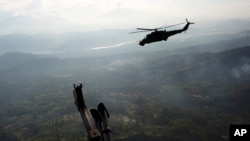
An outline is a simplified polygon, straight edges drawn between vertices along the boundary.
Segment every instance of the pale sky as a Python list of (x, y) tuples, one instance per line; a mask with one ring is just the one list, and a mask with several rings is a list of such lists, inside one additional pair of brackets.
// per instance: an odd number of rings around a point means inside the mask
[(160, 26), (167, 23), (172, 24), (184, 22), (186, 17), (187, 18), (195, 22), (211, 20), (215, 21), (217, 20), (246, 19), (250, 19), (249, 8), (250, 10), (250, 0), (0, 0), (0, 34), (32, 33), (63, 32), (85, 31), (102, 29), (123, 28), (150, 27)]

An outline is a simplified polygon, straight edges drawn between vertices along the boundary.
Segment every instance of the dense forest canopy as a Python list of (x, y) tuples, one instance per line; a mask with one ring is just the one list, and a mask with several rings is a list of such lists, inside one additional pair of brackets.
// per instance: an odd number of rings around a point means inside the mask
[(228, 130), (230, 124), (244, 124), (249, 123), (250, 115), (248, 111), (249, 107), (250, 61), (249, 57), (250, 47), (246, 46), (214, 53), (212, 52), (171, 54), (167, 51), (158, 51), (152, 52), (93, 57), (60, 59), (16, 52), (4, 54), (0, 58), (0, 72), (1, 76), (0, 85), (1, 92), (0, 95), (1, 107), (0, 111), (1, 139), (12, 140), (86, 140), (86, 134), (79, 114), (74, 104), (74, 99), (72, 93), (74, 82), (82, 81), (84, 85), (83, 90), (86, 102), (89, 107), (95, 107), (98, 103), (103, 102), (108, 108), (111, 114), (110, 124), (114, 131), (114, 136), (116, 140), (168, 140), (175, 141), (190, 140), (200, 140), (205, 141), (214, 140), (219, 141), (228, 140)]

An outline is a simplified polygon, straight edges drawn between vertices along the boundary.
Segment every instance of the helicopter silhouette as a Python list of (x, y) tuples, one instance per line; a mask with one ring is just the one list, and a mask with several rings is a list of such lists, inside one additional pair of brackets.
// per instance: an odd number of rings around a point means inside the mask
[(162, 40), (166, 41), (169, 37), (174, 35), (185, 31), (188, 30), (190, 24), (194, 24), (193, 22), (189, 22), (186, 18), (186, 25), (181, 29), (168, 31), (164, 30), (159, 30), (162, 29), (163, 29), (179, 25), (183, 24), (185, 23), (181, 23), (177, 24), (164, 27), (156, 28), (152, 29), (142, 28), (137, 28), (137, 30), (141, 30), (143, 31), (129, 32), (132, 33), (147, 32), (152, 31), (154, 31), (149, 34), (147, 34), (145, 38), (140, 41), (139, 40), (139, 45), (144, 46), (146, 44), (148, 44), (153, 42), (164, 41)]

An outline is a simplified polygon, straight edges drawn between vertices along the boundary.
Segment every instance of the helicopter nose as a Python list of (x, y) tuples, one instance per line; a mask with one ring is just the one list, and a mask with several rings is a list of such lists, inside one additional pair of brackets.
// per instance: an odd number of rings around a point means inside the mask
[(144, 46), (145, 43), (143, 42), (139, 42), (139, 45)]

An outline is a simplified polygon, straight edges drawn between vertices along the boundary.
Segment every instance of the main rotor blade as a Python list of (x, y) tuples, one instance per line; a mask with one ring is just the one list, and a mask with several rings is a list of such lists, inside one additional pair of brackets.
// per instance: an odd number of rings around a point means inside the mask
[(135, 33), (146, 32), (151, 32), (149, 31), (136, 31), (134, 32), (129, 32), (129, 34)]
[(186, 24), (184, 23), (180, 23), (176, 24), (168, 26), (157, 28), (158, 29), (162, 29), (171, 27), (183, 24)]
[(137, 30), (143, 30), (152, 31), (157, 29), (153, 29), (141, 28), (137, 28)]
[(184, 23), (180, 23), (176, 24), (168, 26), (151, 29), (145, 28), (137, 28), (137, 30), (144, 30), (142, 31), (129, 32), (129, 34), (134, 33), (146, 32), (160, 30), (158, 29), (163, 29), (175, 26), (183, 24), (186, 24)]

